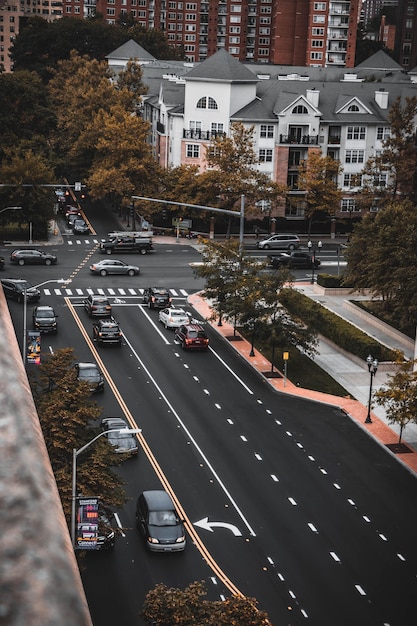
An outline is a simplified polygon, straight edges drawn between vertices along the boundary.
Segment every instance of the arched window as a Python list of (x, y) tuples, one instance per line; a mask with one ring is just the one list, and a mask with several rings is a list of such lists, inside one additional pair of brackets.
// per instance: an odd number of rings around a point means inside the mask
[(354, 104), (353, 104), (348, 107), (348, 112), (359, 112), (360, 109), (359, 109), (358, 105)]
[(202, 109), (218, 109), (218, 106), (216, 102), (213, 98), (209, 96), (210, 97), (202, 97), (197, 103), (197, 108)]
[(296, 105), (292, 111), (292, 114), (308, 114), (308, 112), (307, 108), (303, 105)]

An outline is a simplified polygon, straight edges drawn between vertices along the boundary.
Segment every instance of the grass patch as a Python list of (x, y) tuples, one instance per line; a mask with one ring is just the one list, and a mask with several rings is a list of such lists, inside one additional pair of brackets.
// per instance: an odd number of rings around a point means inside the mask
[[(333, 395), (343, 397), (351, 396), (344, 388), (335, 381), (332, 377), (313, 361), (308, 357), (300, 352), (297, 348), (293, 347), (289, 350), (280, 348), (275, 348), (275, 358), (274, 366), (283, 373), (284, 367), (284, 363), (282, 359), (282, 355), (284, 351), (289, 351), (289, 359), (287, 363), (287, 378), (294, 384), (303, 388), (309, 389)], [(264, 346), (256, 344), (256, 348), (266, 358), (271, 362), (272, 356), (272, 352), (269, 346)]]

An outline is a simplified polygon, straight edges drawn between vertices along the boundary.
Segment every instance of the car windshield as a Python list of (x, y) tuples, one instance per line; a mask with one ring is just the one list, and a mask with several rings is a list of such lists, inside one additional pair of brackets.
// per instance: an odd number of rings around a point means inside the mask
[(171, 311), (171, 315), (174, 316), (183, 316), (186, 314), (182, 311)]
[(149, 524), (155, 526), (175, 526), (179, 521), (174, 511), (150, 511), (149, 516)]
[(96, 377), (98, 376), (98, 372), (96, 368), (92, 367), (87, 367), (80, 369), (80, 376), (84, 378), (91, 377)]
[(54, 317), (54, 313), (52, 311), (46, 310), (47, 311), (40, 310), (42, 311), (38, 311), (37, 314), (39, 317), (48, 318), (52, 318)]

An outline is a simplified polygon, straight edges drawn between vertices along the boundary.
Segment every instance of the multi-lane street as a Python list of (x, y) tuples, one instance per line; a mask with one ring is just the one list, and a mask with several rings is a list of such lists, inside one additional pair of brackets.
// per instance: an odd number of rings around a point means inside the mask
[[(185, 353), (173, 340), (173, 333), (158, 323), (158, 313), (142, 305), (142, 289), (152, 285), (169, 287), (174, 303), (187, 307), (186, 295), (203, 287), (193, 275), (190, 265), (201, 257), (185, 240), (179, 245), (158, 244), (154, 254), (125, 258), (141, 266), (140, 276), (90, 277), (89, 262), (103, 258), (96, 252), (97, 240), (112, 229), (111, 216), (92, 214), (97, 235), (78, 238), (68, 235), (63, 244), (50, 248), (59, 256), (56, 267), (11, 267), (7, 260), (10, 249), (1, 249), (7, 261), (4, 276), (25, 277), (34, 284), (61, 278), (73, 280), (68, 286), (48, 284), (41, 288), (41, 303), (53, 305), (59, 315), (58, 335), (42, 337), (43, 352), (71, 345), (80, 360), (96, 360), (105, 374), (105, 392), (97, 398), (104, 416), (123, 416), (134, 427), (141, 428), (139, 458), (126, 461), (120, 469), (130, 501), (118, 512), (122, 533), (113, 552), (89, 553), (83, 564), (82, 577), (95, 626), (140, 625), (139, 614), (146, 592), (160, 582), (181, 588), (195, 580), (205, 580), (210, 600), (238, 592), (255, 597), (275, 625), (348, 626), (404, 626), (413, 623), (413, 605), (417, 584), (417, 549), (415, 523), (417, 512), (417, 480), (337, 408), (277, 394), (207, 326), (210, 342), (209, 353)], [(149, 554), (135, 526), (135, 501), (141, 491), (161, 487), (171, 490), (186, 525), (188, 546), (183, 554)], [(98, 347), (91, 340), (92, 323), (81, 304), (90, 291), (106, 293), (124, 333), (122, 348)], [(11, 301), (10, 308), (18, 338), (22, 340), (23, 306)]]

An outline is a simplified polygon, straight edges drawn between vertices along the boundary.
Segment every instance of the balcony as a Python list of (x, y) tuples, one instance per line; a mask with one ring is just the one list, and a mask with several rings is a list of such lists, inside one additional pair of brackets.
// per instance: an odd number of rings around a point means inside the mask
[(284, 144), (308, 145), (318, 145), (318, 135), (301, 135), (303, 136), (286, 135), (280, 134), (279, 143)]
[(224, 137), (226, 136), (224, 132), (212, 131), (204, 131), (195, 129), (193, 130), (187, 129), (183, 129), (183, 139), (209, 141), (213, 138), (218, 137)]

